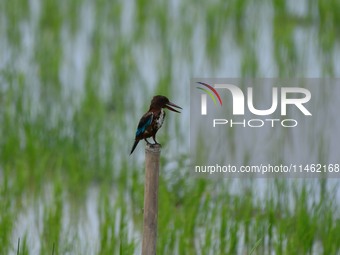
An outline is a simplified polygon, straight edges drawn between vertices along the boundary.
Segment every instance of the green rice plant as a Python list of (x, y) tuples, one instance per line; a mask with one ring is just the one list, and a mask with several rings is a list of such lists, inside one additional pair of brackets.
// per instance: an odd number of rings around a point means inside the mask
[(1, 212), (0, 217), (0, 227), (1, 231), (0, 240), (0, 247), (3, 247), (0, 252), (2, 254), (6, 254), (9, 252), (11, 245), (11, 235), (15, 222), (14, 223), (15, 217), (15, 215), (13, 211), (13, 202), (11, 199), (11, 194), (10, 196), (11, 189), (10, 185), (6, 176), (5, 175), (3, 182), (1, 183), (0, 190), (0, 208)]
[[(139, 254), (142, 237), (144, 174), (143, 159), (137, 155), (128, 157), (129, 141), (133, 139), (136, 118), (148, 107), (150, 97), (154, 94), (166, 94), (187, 111), (186, 85), (191, 76), (211, 75), (252, 77), (271, 75), (263, 71), (262, 60), (257, 43), (263, 32), (259, 26), (262, 16), (271, 22), (269, 37), (272, 48), (267, 51), (271, 66), (277, 66), (277, 76), (303, 76), (308, 73), (306, 41), (296, 39), (300, 31), (313, 45), (313, 51), (323, 76), (337, 76), (335, 57), (339, 40), (339, 4), (337, 0), (307, 2), (305, 14), (297, 14), (286, 1), (261, 1), (255, 5), (250, 1), (176, 2), (139, 0), (132, 4), (121, 1), (61, 1), (45, 0), (32, 2), (12, 0), (0, 2), (0, 134), (0, 254), (32, 254), (35, 246), (29, 237), (38, 235), (40, 254)], [(187, 131), (180, 122), (189, 120), (169, 117), (160, 134), (160, 141), (165, 145), (162, 154), (159, 193), (158, 234), (157, 253), (163, 254), (340, 254), (340, 234), (338, 187), (331, 189), (329, 181), (322, 179), (318, 181), (265, 180), (264, 197), (259, 198), (256, 180), (219, 180), (197, 179), (189, 175), (188, 153), (169, 153), (186, 139)], [(98, 236), (90, 240), (78, 238), (79, 225), (89, 221), (98, 221)], [(22, 228), (18, 219), (33, 207), (38, 231)], [(314, 142), (317, 147), (320, 162), (325, 162), (328, 154), (327, 142), (321, 134)], [(97, 213), (94, 219), (87, 215), (88, 201), (93, 192), (98, 192), (98, 198), (95, 202)], [(235, 130), (228, 129), (228, 143), (232, 152), (237, 150)], [(271, 156), (281, 162), (282, 149), (275, 147)], [(277, 140), (278, 145), (289, 137), (289, 132), (282, 132)], [(250, 162), (250, 151), (244, 154), (244, 163)], [(229, 72), (229, 60), (237, 72)], [(173, 136), (177, 142), (171, 147)], [(237, 184), (237, 192), (230, 187)], [(229, 53), (236, 55), (230, 61)], [(19, 236), (21, 241), (18, 250), (17, 243)], [(198, 141), (198, 147), (205, 145)]]
[(53, 196), (51, 204), (46, 204), (44, 208), (43, 216), (42, 229), (40, 240), (41, 240), (41, 245), (40, 254), (50, 254), (53, 249), (55, 254), (58, 254), (63, 251), (65, 245), (62, 235), (63, 210), (62, 189), (62, 185), (60, 181), (57, 181), (54, 185)]

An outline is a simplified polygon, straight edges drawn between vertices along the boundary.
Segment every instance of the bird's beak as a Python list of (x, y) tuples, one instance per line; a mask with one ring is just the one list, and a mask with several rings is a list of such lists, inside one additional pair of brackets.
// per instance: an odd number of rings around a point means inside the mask
[(170, 102), (166, 104), (165, 107), (170, 110), (176, 112), (181, 113), (179, 111), (169, 106), (177, 107), (175, 108), (181, 109), (182, 109), (182, 108), (171, 102)]

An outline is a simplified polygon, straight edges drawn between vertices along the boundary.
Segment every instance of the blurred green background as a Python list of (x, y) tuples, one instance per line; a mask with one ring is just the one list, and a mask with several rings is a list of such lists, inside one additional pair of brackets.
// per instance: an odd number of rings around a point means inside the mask
[(144, 171), (144, 151), (142, 142), (133, 155), (129, 156), (139, 118), (147, 109), (153, 94), (163, 94), (185, 109), (179, 114), (169, 114), (157, 140), (163, 144), (159, 193), (158, 254), (340, 254), (340, 199), (337, 180), (232, 180), (228, 179), (214, 180), (197, 179), (190, 176), (188, 165), (189, 95), (190, 77), (339, 77), (340, 2), (336, 0), (295, 1), (277, 0), (184, 1), (172, 0), (147, 1), (73, 0), (2, 0), (0, 6), (0, 254), (140, 254), (143, 211)]

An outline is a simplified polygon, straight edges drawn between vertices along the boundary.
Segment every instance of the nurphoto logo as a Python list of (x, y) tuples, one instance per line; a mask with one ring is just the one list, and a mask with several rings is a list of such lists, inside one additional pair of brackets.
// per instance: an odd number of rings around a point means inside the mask
[[(208, 94), (217, 107), (217, 99), (221, 107), (223, 107), (221, 96), (228, 93), (232, 96), (232, 116), (245, 116), (246, 110), (250, 113), (256, 116), (264, 116), (267, 118), (258, 118), (238, 120), (229, 119), (224, 116), (220, 118), (214, 118), (212, 124), (213, 128), (219, 125), (228, 125), (231, 127), (238, 125), (238, 126), (258, 128), (268, 124), (272, 127), (275, 127), (279, 122), (282, 127), (296, 127), (298, 124), (298, 120), (291, 118), (287, 118), (287, 108), (291, 107), (292, 110), (301, 112), (304, 116), (312, 116), (311, 112), (306, 108), (305, 104), (311, 100), (311, 93), (307, 88), (293, 87), (271, 87), (271, 106), (266, 109), (257, 109), (254, 104), (254, 96), (253, 87), (247, 87), (246, 93), (238, 86), (231, 84), (217, 84), (211, 85), (201, 82), (197, 82), (200, 86), (196, 88), (204, 92), (201, 96), (201, 115), (203, 116), (208, 114), (208, 109), (207, 96)], [(274, 118), (269, 118), (273, 114), (278, 112), (282, 119)]]

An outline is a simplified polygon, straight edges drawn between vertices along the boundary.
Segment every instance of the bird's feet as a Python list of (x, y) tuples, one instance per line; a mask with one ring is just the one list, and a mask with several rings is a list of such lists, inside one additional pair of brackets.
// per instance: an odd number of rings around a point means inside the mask
[(160, 145), (154, 138), (154, 142), (156, 143), (151, 143), (145, 138), (144, 140), (146, 141), (147, 145), (151, 147), (151, 148), (160, 147), (161, 147), (161, 143)]
[(156, 138), (153, 138), (154, 142), (155, 143), (151, 143), (145, 138), (144, 140), (146, 141), (147, 145), (151, 147), (152, 148), (158, 147), (162, 147), (161, 144), (158, 143), (155, 139)]
[(144, 139), (148, 145), (152, 145), (146, 138)]
[(155, 145), (160, 145), (156, 140), (155, 136), (153, 136), (154, 144)]

